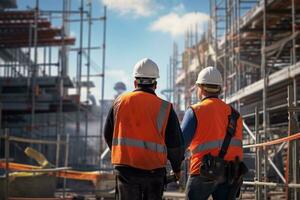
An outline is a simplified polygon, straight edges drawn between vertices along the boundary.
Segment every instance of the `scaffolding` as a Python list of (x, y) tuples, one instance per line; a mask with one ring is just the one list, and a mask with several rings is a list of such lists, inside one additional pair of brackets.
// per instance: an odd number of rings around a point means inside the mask
[[(4, 130), (8, 130), (11, 136), (22, 137), (32, 140), (47, 140), (65, 139), (70, 134), (70, 142), (68, 148), (73, 149), (67, 158), (58, 156), (62, 154), (53, 147), (32, 142), (27, 145), (36, 148), (58, 167), (67, 164), (71, 167), (81, 168), (89, 166), (99, 170), (100, 155), (104, 148), (102, 140), (103, 125), (104, 92), (105, 62), (106, 32), (106, 6), (103, 10), (103, 16), (94, 17), (92, 12), (93, 2), (81, 0), (78, 9), (74, 9), (71, 0), (65, 0), (59, 1), (58, 10), (50, 10), (42, 9), (42, 2), (36, 0), (34, 5), (26, 10), (17, 10), (15, 1), (4, 1), (0, 3), (0, 90), (1, 94), (0, 103), (1, 107), (0, 122), (1, 135), (4, 136)], [(34, 164), (21, 153), (26, 147), (24, 143), (14, 142), (14, 148), (10, 148), (9, 154), (14, 161), (22, 163)], [(99, 80), (101, 88), (101, 101), (100, 106), (96, 105), (95, 97), (91, 94), (91, 88), (95, 86), (93, 80)], [(72, 24), (80, 25), (76, 40), (71, 33)], [(92, 55), (101, 54), (102, 60), (102, 65), (96, 65)], [(97, 36), (92, 34), (95, 29), (102, 31), (103, 37), (100, 41)], [(76, 72), (74, 81), (69, 74), (73, 68), (76, 63)], [(4, 140), (1, 140), (1, 151), (0, 156), (4, 158)], [(97, 140), (97, 144), (89, 145), (90, 139)], [(91, 126), (91, 122), (97, 123), (97, 128)], [(81, 95), (83, 88), (86, 92), (86, 96)], [(76, 90), (74, 94), (69, 93), (70, 89)], [(99, 42), (99, 46), (92, 46), (95, 42)], [(70, 62), (70, 58), (76, 58), (74, 62)]]
[[(223, 92), (221, 96), (225, 102), (231, 104), (242, 113), (244, 121), (244, 144), (255, 144), (268, 143), (279, 138), (291, 136), (299, 132), (299, 118), (298, 111), (299, 93), (300, 56), (299, 46), (300, 8), (300, 0), (210, 0), (210, 18), (207, 31), (203, 36), (204, 40), (200, 40), (192, 45), (186, 46), (182, 62), (184, 72), (177, 77), (174, 91), (179, 90), (185, 91), (185, 98), (175, 99), (176, 103), (187, 106), (195, 101), (190, 92), (195, 84), (188, 79), (195, 80), (195, 75), (204, 67), (215, 64), (222, 73), (224, 81)], [(245, 146), (245, 161), (249, 164), (250, 170), (243, 187), (243, 194), (253, 199), (281, 198), (286, 199), (299, 199), (299, 186), (300, 182), (299, 173), (299, 138), (292, 141), (288, 140), (276, 145), (267, 145), (262, 148), (254, 146), (250, 147)], [(200, 60), (194, 67), (193, 62), (198, 57), (204, 57), (205, 63)], [(191, 48), (203, 50), (191, 54)], [(190, 40), (188, 34), (185, 40)], [(182, 107), (178, 110), (182, 112)]]

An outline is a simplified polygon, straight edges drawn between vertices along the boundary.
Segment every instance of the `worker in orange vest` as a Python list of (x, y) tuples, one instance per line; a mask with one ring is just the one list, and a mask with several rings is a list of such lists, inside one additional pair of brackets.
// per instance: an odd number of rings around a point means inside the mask
[(133, 75), (135, 79), (134, 81), (135, 91), (124, 93), (115, 100), (112, 107), (109, 112), (105, 125), (104, 132), (105, 139), (107, 144), (111, 150), (111, 161), (116, 171), (118, 199), (131, 200), (140, 200), (144, 199), (151, 200), (155, 200), (162, 199), (166, 170), (167, 159), (170, 161), (173, 171), (178, 179), (180, 178), (180, 171), (181, 163), (184, 157), (184, 147), (181, 129), (176, 115), (172, 107), (172, 104), (156, 96), (155, 91), (157, 84), (156, 79), (159, 78), (159, 71), (158, 67), (152, 60), (145, 58), (140, 61), (135, 65)]
[[(240, 185), (236, 185), (237, 179), (241, 185), (241, 177), (236, 173), (230, 173), (227, 171), (241, 170), (240, 166), (243, 158), (242, 139), (242, 119), (235, 110), (218, 98), (221, 91), (222, 83), (222, 78), (221, 74), (216, 67), (205, 67), (199, 74), (196, 83), (198, 97), (201, 101), (191, 106), (185, 113), (182, 123), (182, 129), (185, 147), (188, 148), (191, 155), (190, 160), (190, 173), (186, 189), (186, 195), (188, 200), (200, 200), (208, 199), (211, 194), (214, 199), (220, 200), (227, 199), (234, 199)], [(230, 180), (226, 179), (230, 176)], [(235, 181), (235, 185), (231, 184)]]

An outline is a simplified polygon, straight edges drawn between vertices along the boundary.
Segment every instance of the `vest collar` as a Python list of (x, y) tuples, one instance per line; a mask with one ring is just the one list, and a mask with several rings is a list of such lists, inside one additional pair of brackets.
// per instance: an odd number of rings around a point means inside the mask
[(138, 88), (133, 91), (134, 92), (140, 91), (152, 94), (156, 96), (155, 92), (154, 91), (154, 90), (147, 88)]
[(218, 96), (214, 95), (210, 96), (207, 96), (200, 101), (202, 102), (207, 99), (212, 98), (217, 98), (218, 100)]

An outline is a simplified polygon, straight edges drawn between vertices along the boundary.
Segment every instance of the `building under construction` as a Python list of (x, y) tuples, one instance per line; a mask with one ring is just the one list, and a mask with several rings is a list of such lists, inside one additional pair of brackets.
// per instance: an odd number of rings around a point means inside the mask
[(185, 35), (185, 50), (180, 57), (175, 43), (174, 52), (170, 62), (169, 74), (174, 80), (169, 83), (177, 112), (181, 117), (185, 108), (197, 101), (194, 84), (200, 70), (207, 66), (217, 66), (222, 73), (224, 84), (222, 98), (241, 112), (244, 120), (244, 145), (245, 159), (250, 169), (243, 186), (243, 194), (246, 199), (299, 199), (300, 174), (299, 161), (299, 140), (297, 134), (299, 130), (298, 115), (299, 109), (298, 105), (299, 101), (300, 47), (299, 38), (300, 16), (300, 0), (210, 0), (210, 19), (207, 31), (200, 37), (197, 33), (197, 29), (192, 28)]
[[(24, 198), (71, 199), (78, 198), (81, 194), (87, 198), (114, 198), (114, 178), (108, 156), (108, 152), (101, 137), (103, 130), (103, 121), (112, 102), (104, 99), (106, 22), (106, 8), (100, 16), (93, 16), (92, 11), (92, 1), (78, 1), (79, 7), (75, 9), (70, 0), (61, 0), (57, 10), (49, 10), (42, 7), (41, 1), (37, 0), (25, 10), (18, 9), (15, 0), (1, 0), (0, 5), (0, 135), (0, 173), (0, 199)], [(224, 86), (221, 97), (240, 111), (244, 120), (244, 144), (245, 160), (250, 170), (245, 178), (242, 190), (242, 199), (300, 199), (299, 136), (299, 113), (300, 55), (300, 0), (210, 0), (210, 18), (206, 32), (200, 36), (194, 27), (185, 33), (185, 52), (180, 53), (175, 42), (168, 70), (166, 95), (173, 104), (180, 119), (186, 108), (197, 101), (194, 84), (199, 71), (208, 66), (217, 66), (223, 75)], [(100, 106), (90, 91), (95, 85), (94, 81), (99, 81), (101, 86), (101, 97)], [(98, 45), (92, 46), (93, 28), (99, 28), (103, 34)], [(184, 199), (184, 193), (179, 192), (165, 193), (165, 199)], [(91, 52), (97, 52), (102, 58), (100, 66), (93, 61)], [(75, 36), (71, 34), (71, 28), (75, 23), (80, 32)], [(76, 70), (75, 79), (70, 76), (71, 68)], [(179, 185), (185, 186), (185, 176)], [(186, 164), (183, 169), (188, 174)], [(76, 92), (69, 93), (70, 89)]]
[[(53, 197), (58, 192), (58, 197), (66, 198), (72, 192), (78, 194), (92, 192), (94, 195), (96, 188), (103, 187), (96, 182), (100, 175), (100, 153), (104, 146), (101, 138), (102, 124), (105, 113), (104, 106), (107, 102), (103, 99), (104, 95), (105, 40), (106, 26), (106, 11), (104, 7), (101, 16), (92, 15), (92, 1), (79, 1), (79, 7), (75, 9), (70, 0), (58, 1), (57, 10), (50, 10), (43, 7), (43, 1), (38, 0), (27, 6), (26, 10), (19, 9), (16, 0), (1, 0), (0, 5), (0, 118), (1, 129), (0, 162), (1, 169), (0, 188), (0, 199), (21, 198), (31, 198)], [(91, 92), (91, 88), (95, 86), (95, 81), (99, 81), (102, 86), (102, 97), (99, 105)], [(93, 61), (92, 52), (102, 56), (102, 66)], [(97, 37), (99, 44), (95, 44), (95, 36), (91, 32), (96, 30), (103, 33), (103, 37)], [(71, 34), (71, 26), (79, 27), (79, 33), (76, 37)], [(15, 174), (3, 169), (9, 169), (17, 173)], [(7, 179), (11, 176), (16, 178), (11, 181)], [(75, 74), (70, 75), (70, 71), (75, 71)], [(70, 171), (71, 168), (78, 171)], [(90, 44), (93, 39), (93, 46)]]

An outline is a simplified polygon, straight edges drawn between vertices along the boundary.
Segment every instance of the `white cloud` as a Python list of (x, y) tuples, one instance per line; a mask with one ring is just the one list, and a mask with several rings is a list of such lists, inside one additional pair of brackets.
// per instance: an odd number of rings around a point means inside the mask
[(177, 14), (173, 12), (166, 15), (162, 16), (157, 20), (153, 22), (150, 26), (150, 30), (154, 31), (158, 31), (171, 34), (174, 38), (175, 37), (182, 35), (188, 30), (192, 28), (193, 30), (196, 25), (201, 27), (209, 20), (209, 16), (207, 14), (198, 12), (191, 13), (187, 13), (183, 15), (181, 15)]
[(149, 16), (155, 13), (155, 10), (160, 7), (152, 0), (102, 0), (102, 3), (108, 7), (108, 8), (117, 12), (118, 12), (123, 15), (126, 14), (131, 14), (134, 16), (145, 16), (143, 17)]

